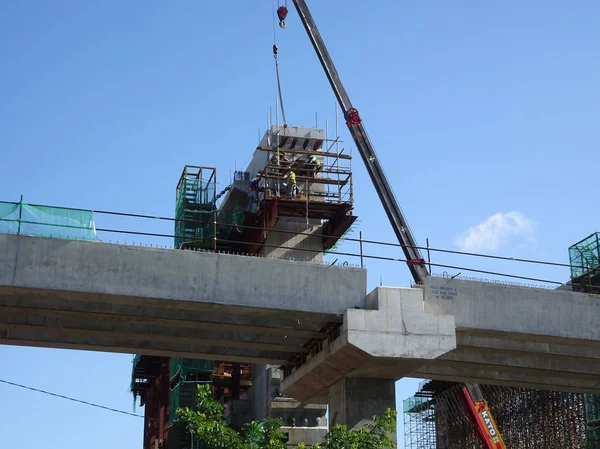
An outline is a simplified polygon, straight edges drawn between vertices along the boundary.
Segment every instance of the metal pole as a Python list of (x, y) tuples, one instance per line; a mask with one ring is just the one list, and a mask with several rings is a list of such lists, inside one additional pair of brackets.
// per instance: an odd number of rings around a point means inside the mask
[[(278, 107), (279, 103), (278, 102), (279, 100), (276, 96), (276, 131), (277, 163), (279, 167), (280, 154), (279, 150), (280, 146), (280, 135), (278, 121)], [(277, 186), (276, 195), (278, 199), (280, 196), (280, 185), (281, 181), (279, 177), (280, 171), (278, 167), (276, 180)], [(268, 178), (264, 180), (266, 184), (271, 184), (272, 180), (270, 182)]]
[(17, 235), (20, 235), (21, 227), (22, 213), (23, 199), (23, 195), (21, 195), (19, 205), (19, 212), (18, 227), (18, 231)]
[(339, 141), (338, 118), (338, 104), (336, 101), (335, 106), (335, 124), (336, 146), (336, 156), (337, 154), (336, 161), (337, 177), (338, 185), (338, 202), (341, 202), (341, 188), (340, 183), (339, 160)]
[(360, 250), (360, 254), (361, 268), (364, 268), (363, 259), (363, 246), (362, 231), (360, 231), (359, 234)]
[(216, 254), (217, 248), (217, 217), (216, 219), (217, 214), (217, 210), (215, 209), (213, 216), (214, 216), (213, 221), (213, 252), (215, 252)]
[(427, 256), (429, 268), (429, 272), (431, 275), (432, 271), (431, 264), (430, 247), (429, 240), (427, 237), (426, 241), (427, 249)]
[[(350, 176), (350, 203), (353, 204), (353, 178), (354, 177)], [(350, 154), (349, 164), (350, 168), (350, 173), (352, 173), (352, 147), (349, 152)]]

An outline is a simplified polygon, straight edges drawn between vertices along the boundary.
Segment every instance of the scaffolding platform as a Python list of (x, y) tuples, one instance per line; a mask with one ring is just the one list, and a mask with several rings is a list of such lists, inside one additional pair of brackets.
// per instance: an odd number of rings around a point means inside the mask
[[(323, 240), (322, 251), (328, 251), (348, 231), (358, 217), (352, 215), (353, 203), (352, 156), (339, 149), (340, 140), (329, 141), (320, 129), (273, 126), (264, 136), (255, 151), (250, 163), (245, 171), (236, 171), (232, 186), (219, 209), (219, 221), (237, 206), (243, 213), (243, 220), (238, 219), (227, 240), (228, 249), (251, 254), (259, 253), (276, 226), (281, 219), (306, 219), (307, 226), (321, 221)], [(297, 189), (295, 199), (291, 196), (286, 182), (290, 171), (294, 171)], [(327, 151), (323, 150), (324, 145), (328, 145)]]

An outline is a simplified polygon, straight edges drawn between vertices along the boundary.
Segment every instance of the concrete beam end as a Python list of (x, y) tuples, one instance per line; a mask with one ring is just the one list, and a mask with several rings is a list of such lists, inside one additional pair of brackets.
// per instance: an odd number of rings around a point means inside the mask
[(351, 309), (345, 312), (342, 332), (347, 333), (347, 342), (371, 356), (396, 359), (431, 360), (456, 349), (456, 338), (454, 316), (447, 314), (428, 313), (424, 311), (423, 291), (419, 289), (378, 287), (367, 296), (367, 310)]
[(324, 397), (324, 392), (338, 381), (348, 377), (371, 378), (397, 380), (412, 373), (422, 365), (455, 349), (457, 345), (453, 315), (425, 313), (422, 289), (392, 288), (379, 287), (367, 296), (367, 310), (359, 309), (348, 309), (345, 313), (340, 335), (336, 340), (285, 378), (282, 383), (282, 388), (285, 393), (300, 401), (314, 400), (315, 397)]

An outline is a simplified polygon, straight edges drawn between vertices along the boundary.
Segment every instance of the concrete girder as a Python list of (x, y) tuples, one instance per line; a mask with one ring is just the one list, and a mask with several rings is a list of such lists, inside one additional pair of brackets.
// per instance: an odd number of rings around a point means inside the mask
[(46, 291), (65, 291), (114, 296), (114, 302), (118, 302), (118, 298), (136, 298), (169, 300), (255, 309), (257, 313), (269, 310), (315, 314), (342, 315), (347, 308), (364, 307), (366, 292), (366, 271), (359, 268), (343, 267), (223, 254), (126, 246), (84, 241), (74, 241), (1, 234), (0, 239), (0, 287), (21, 287)]
[[(217, 341), (219, 346), (234, 346), (239, 343), (249, 343), (279, 345), (287, 348), (286, 352), (295, 353), (304, 353), (309, 351), (303, 347), (307, 340), (307, 336), (296, 336), (279, 333), (270, 334), (270, 327), (236, 325), (232, 330), (227, 326), (216, 323), (207, 323), (195, 321), (184, 323), (179, 323), (175, 320), (156, 322), (149, 318), (95, 314), (91, 315), (78, 312), (52, 311), (0, 306), (0, 328), (6, 328), (11, 325), (28, 325), (42, 327), (49, 329), (79, 329), (92, 331), (115, 332), (140, 335), (152, 339), (178, 338), (184, 341), (210, 341)], [(252, 328), (252, 332), (248, 331), (248, 327)]]
[[(0, 330), (0, 344), (57, 347), (80, 350), (91, 348), (96, 351), (113, 352), (119, 349), (129, 348), (120, 352), (156, 355), (166, 355), (173, 356), (178, 353), (185, 353), (187, 358), (215, 360), (239, 361), (257, 363), (284, 364), (289, 356), (289, 352), (262, 349), (257, 347), (237, 347), (206, 345), (201, 342), (196, 343), (172, 339), (150, 339), (146, 336), (117, 333), (91, 331), (76, 329), (49, 329), (39, 326), (32, 326), (10, 325), (5, 329), (4, 324)], [(53, 344), (57, 346), (47, 346)]]
[(551, 371), (543, 372), (536, 370), (512, 370), (508, 371), (479, 364), (473, 364), (462, 362), (437, 361), (430, 365), (426, 365), (414, 371), (411, 377), (460, 382), (492, 384), (514, 387), (597, 394), (600, 392), (600, 381), (598, 375), (592, 376), (582, 376), (570, 374), (561, 376)]
[(161, 322), (185, 325), (187, 323), (199, 322), (224, 326), (234, 329), (238, 326), (251, 332), (256, 328), (262, 332), (271, 330), (287, 335), (296, 331), (301, 335), (313, 338), (324, 337), (323, 333), (319, 331), (323, 323), (342, 323), (343, 315), (311, 314), (300, 312), (287, 313), (277, 310), (265, 310), (259, 313), (259, 309), (240, 307), (235, 308), (206, 304), (189, 303), (182, 301), (168, 300), (169, 307), (165, 307), (165, 301), (140, 298), (117, 298), (107, 295), (85, 295), (77, 292), (32, 290), (21, 288), (4, 289), (0, 286), (0, 305), (35, 309), (86, 313), (96, 317), (104, 316), (111, 317), (118, 316), (148, 319), (157, 323)]
[(342, 321), (344, 310), (355, 307), (364, 307), (366, 290), (366, 270), (353, 268), (222, 254), (150, 248), (0, 234), (0, 344), (24, 345), (225, 360), (269, 364), (285, 364), (294, 355), (307, 353), (306, 343), (327, 338), (322, 329)]

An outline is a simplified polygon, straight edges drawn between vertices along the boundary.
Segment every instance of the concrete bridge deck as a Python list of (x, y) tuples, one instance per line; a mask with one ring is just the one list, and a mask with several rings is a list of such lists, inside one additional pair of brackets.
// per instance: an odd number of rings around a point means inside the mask
[[(304, 361), (289, 369), (281, 387), (291, 396), (302, 401), (327, 402), (332, 388), (345, 378), (396, 380), (403, 377), (420, 377), (596, 393), (600, 393), (600, 296), (431, 277), (427, 285), (419, 288), (378, 288), (366, 296), (366, 271), (362, 269), (238, 256), (9, 235), (0, 235), (0, 344), (24, 345), (177, 356), (285, 365), (293, 356), (304, 355)], [(326, 333), (327, 324), (340, 324), (338, 337)], [(320, 342), (313, 351), (307, 348), (308, 341)]]
[(282, 388), (293, 397), (310, 402), (328, 402), (329, 389), (343, 377), (372, 378), (396, 380), (402, 377), (411, 377), (600, 394), (600, 296), (560, 290), (549, 290), (461, 280), (430, 277), (426, 286), (410, 289), (378, 288), (367, 296), (367, 310), (347, 310), (340, 337), (285, 378)]
[(327, 338), (322, 330), (329, 323), (340, 323), (347, 308), (364, 307), (366, 292), (366, 270), (354, 268), (219, 254), (9, 235), (0, 235), (0, 344), (21, 345), (216, 359), (262, 363), (283, 364), (293, 355), (307, 352), (304, 346), (309, 340)]

